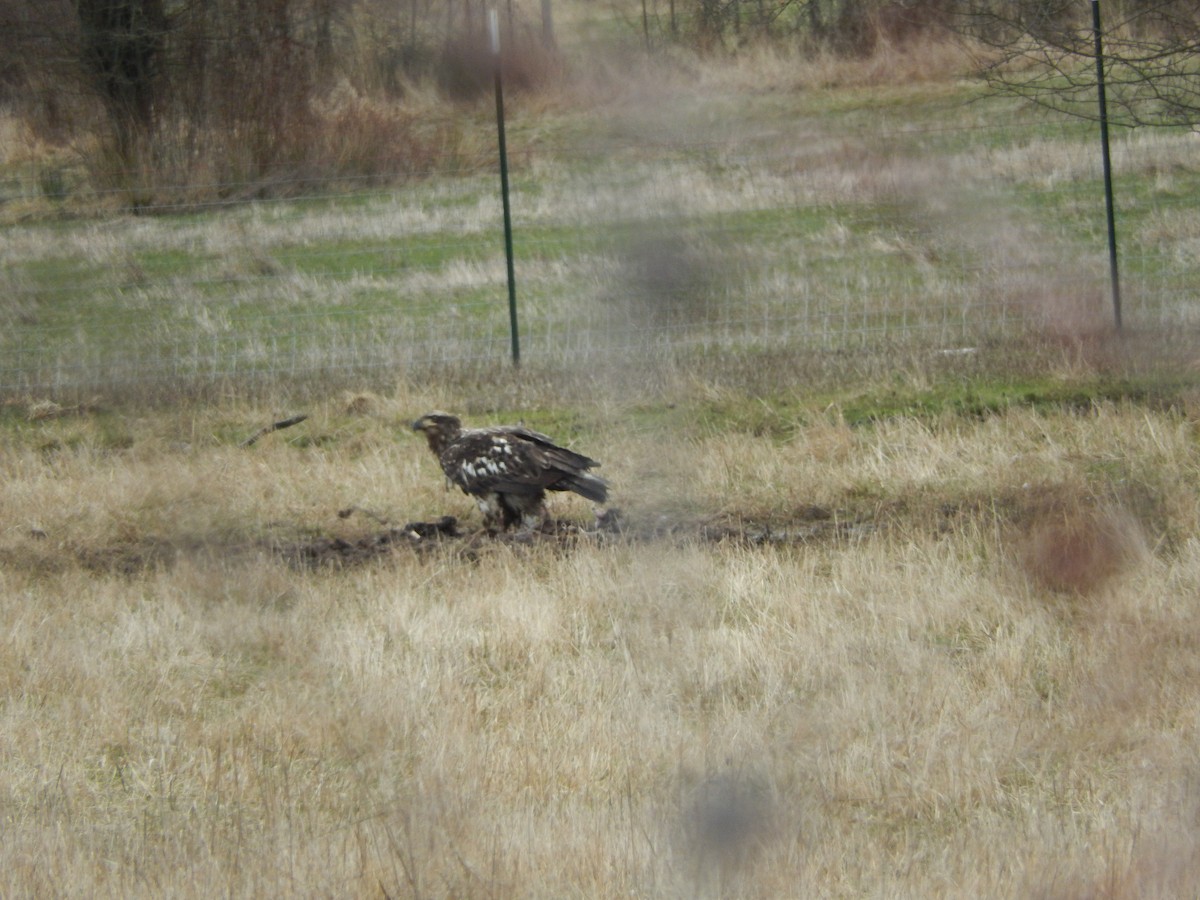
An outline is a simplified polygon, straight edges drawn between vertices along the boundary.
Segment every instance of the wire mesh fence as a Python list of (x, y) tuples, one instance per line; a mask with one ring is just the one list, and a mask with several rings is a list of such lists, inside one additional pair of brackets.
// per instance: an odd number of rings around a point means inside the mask
[[(623, 364), (672, 353), (862, 351), (888, 343), (952, 352), (1034, 331), (1101, 329), (1111, 321), (1098, 153), (1085, 125), (980, 108), (943, 126), (907, 127), (898, 115), (834, 127), (812, 120), (702, 136), (656, 131), (644, 118), (624, 121), (574, 143), (510, 137), (520, 339), (523, 361), (543, 365)], [(269, 384), (304, 379), (380, 379), (438, 367), (505, 365), (511, 349), (497, 173), (482, 165), (392, 186), (321, 183), (308, 176), (287, 199), (222, 204), (164, 200), (148, 215), (44, 221), (5, 228), (0, 390), (5, 396), (39, 396), (151, 386), (181, 391), (212, 383)], [(1192, 201), (1198, 181), (1195, 138), (1184, 132), (1135, 132), (1120, 137), (1114, 152), (1126, 326), (1187, 330), (1200, 318), (1195, 288), (1200, 270), (1200, 221)], [(6, 204), (43, 190), (36, 184), (7, 184)], [(196, 197), (196, 186), (180, 185), (179, 198)]]

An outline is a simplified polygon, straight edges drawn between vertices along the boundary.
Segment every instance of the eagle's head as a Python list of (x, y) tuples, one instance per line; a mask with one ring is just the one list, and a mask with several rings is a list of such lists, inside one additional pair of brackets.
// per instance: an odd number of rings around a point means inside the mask
[(424, 433), (431, 450), (437, 455), (441, 454), (442, 450), (458, 437), (462, 430), (462, 425), (459, 418), (449, 413), (434, 411), (423, 416), (412, 423), (412, 430)]

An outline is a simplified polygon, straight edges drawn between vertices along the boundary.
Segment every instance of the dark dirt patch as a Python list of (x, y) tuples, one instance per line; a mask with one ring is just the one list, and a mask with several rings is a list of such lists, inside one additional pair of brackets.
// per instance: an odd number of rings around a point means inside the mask
[(611, 532), (633, 541), (670, 540), (696, 540), (713, 543), (733, 543), (753, 546), (817, 544), (858, 538), (877, 531), (881, 523), (868, 515), (851, 514), (841, 510), (836, 511), (817, 506), (803, 506), (786, 515), (773, 518), (749, 518), (733, 514), (723, 514), (705, 517), (689, 518), (645, 516), (628, 522), (618, 513)]
[(588, 525), (549, 518), (538, 532), (493, 534), (481, 528), (463, 528), (455, 517), (447, 515), (431, 521), (414, 521), (391, 527), (385, 519), (363, 510), (341, 510), (337, 516), (343, 520), (358, 512), (377, 526), (351, 534), (329, 534), (306, 537), (211, 535), (175, 538), (146, 537), (99, 545), (84, 545), (55, 541), (38, 530), (15, 546), (0, 548), (0, 568), (50, 575), (77, 568), (97, 574), (129, 577), (172, 566), (183, 559), (202, 559), (224, 564), (264, 557), (277, 558), (300, 570), (351, 567), (370, 563), (396, 553), (449, 553), (465, 560), (477, 559), (491, 547), (551, 547), (567, 552), (583, 543), (614, 542), (683, 542), (730, 543), (754, 546), (809, 544), (852, 538), (874, 531), (874, 523), (853, 521), (818, 507), (805, 507), (781, 522), (753, 521), (730, 515), (686, 519), (649, 516), (629, 519), (613, 508)]
[[(363, 534), (355, 538), (321, 537), (277, 547), (277, 553), (290, 563), (305, 568), (361, 564), (400, 550), (422, 553), (447, 549), (466, 559), (474, 559), (489, 546), (548, 546), (569, 549), (582, 541), (607, 539), (622, 535), (618, 515), (605, 514), (590, 528), (569, 521), (548, 519), (538, 531), (493, 533), (483, 529), (462, 530), (454, 516), (443, 516), (433, 521), (416, 521)], [(346, 519), (348, 511), (343, 510), (338, 517)]]
[(57, 574), (76, 567), (97, 574), (114, 574), (130, 576), (155, 568), (172, 565), (183, 551), (177, 543), (156, 538), (122, 542), (103, 546), (82, 546), (68, 542), (59, 544), (51, 543), (43, 532), (36, 530), (30, 533), (31, 540), (23, 546), (0, 548), (0, 569), (29, 572), (42, 575)]
[(584, 543), (696, 542), (761, 547), (802, 547), (854, 542), (877, 536), (957, 533), (983, 524), (1037, 581), (1054, 591), (1086, 591), (1123, 569), (1141, 543), (1162, 547), (1167, 521), (1158, 496), (1147, 489), (1097, 493), (1085, 484), (1035, 486), (951, 497), (944, 491), (918, 491), (905, 496), (852, 497), (844, 507), (803, 506), (771, 517), (749, 518), (732, 513), (707, 516), (667, 515), (641, 509), (628, 516), (612, 508), (588, 524), (550, 519), (537, 532), (492, 534), (481, 528), (464, 528), (453, 515), (396, 526), (380, 515), (354, 507), (337, 512), (343, 522), (358, 514), (363, 523), (357, 527), (339, 526), (336, 533), (304, 535), (297, 526), (277, 522), (274, 534), (187, 536), (171, 540), (152, 536), (103, 545), (77, 545), (35, 530), (17, 544), (0, 548), (0, 568), (46, 575), (73, 569), (129, 577), (174, 565), (182, 559), (212, 561), (219, 564), (273, 557), (301, 571), (360, 566), (399, 553), (444, 553), (461, 560), (477, 560), (493, 548), (548, 547), (568, 552)]
[(339, 537), (321, 537), (275, 547), (277, 554), (293, 565), (304, 568), (313, 568), (333, 565), (344, 566), (364, 563), (403, 548), (418, 551), (424, 551), (444, 544), (463, 541), (465, 537), (458, 529), (457, 520), (452, 516), (444, 516), (433, 522), (412, 522), (400, 527), (373, 532), (351, 539)]
[(157, 538), (150, 538), (101, 548), (80, 547), (73, 550), (76, 561), (83, 569), (100, 574), (113, 574), (132, 576), (147, 570), (166, 567), (174, 564), (183, 550), (178, 544)]

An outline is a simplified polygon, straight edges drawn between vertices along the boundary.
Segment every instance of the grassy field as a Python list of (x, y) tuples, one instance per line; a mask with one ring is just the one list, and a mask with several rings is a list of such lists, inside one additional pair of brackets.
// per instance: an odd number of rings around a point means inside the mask
[[(302, 424), (243, 448), (239, 442), (280, 411), (231, 402), (160, 413), (10, 409), (0, 446), (0, 593), (4, 623), (0, 891), (7, 895), (607, 897), (959, 896), (1184, 897), (1200, 880), (1196, 852), (1200, 562), (1197, 541), (1196, 391), (1183, 385), (1138, 390), (1073, 369), (1012, 389), (921, 387), (912, 379), (829, 401), (793, 391), (750, 395), (689, 374), (633, 396), (527, 378), (495, 385), (402, 385), (392, 394), (329, 398)], [(472, 503), (443, 489), (435, 463), (404, 421), (437, 404), (472, 410), (520, 393), (525, 417), (602, 459), (629, 531), (526, 543), (468, 540), (396, 545), (368, 557), (308, 566), (297, 548), (371, 542), (401, 523), (451, 514), (478, 528)], [(592, 514), (580, 500), (557, 498), (553, 513), (586, 526)]]
[[(1193, 896), (1200, 884), (1200, 454), (1200, 382), (1189, 324), (1198, 219), (1190, 135), (1124, 136), (1120, 145), (1133, 329), (1112, 335), (1091, 264), (1102, 257), (1086, 128), (1028, 119), (1000, 128), (965, 84), (763, 59), (642, 85), (614, 81), (581, 112), (570, 98), (515, 109), (523, 284), (533, 321), (558, 336), (600, 307), (605, 326), (676, 338), (715, 324), (729, 337), (625, 358), (533, 358), (518, 372), (472, 347), (496, 326), (482, 305), (503, 283), (503, 261), (491, 254), (490, 173), (436, 177), (402, 190), (122, 217), (80, 204), (4, 206), (0, 366), (10, 380), (0, 410), (0, 896), (545, 898), (1026, 897), (1066, 900)], [(451, 491), (409, 421), (438, 407), (478, 424), (523, 421), (602, 461), (624, 529), (602, 532), (582, 499), (553, 498), (562, 533), (523, 542), (482, 538), (473, 502)], [(827, 341), (777, 304), (805, 297), (855, 320), (888, 321), (894, 340)], [(1046, 327), (963, 347), (943, 312), (981, 301)], [(719, 299), (736, 297), (782, 341), (743, 339)], [(463, 537), (416, 540), (404, 525), (457, 516)], [(881, 124), (911, 139), (894, 155), (856, 136)], [(643, 308), (622, 297), (631, 285), (690, 305)], [(677, 244), (646, 228), (646, 208), (679, 225)], [(244, 445), (261, 426), (299, 412), (307, 420)], [(675, 139), (663, 154), (645, 140), (668, 125)], [(281, 324), (294, 349), (272, 357)], [(718, 141), (680, 155), (698, 134)]]
[[(1050, 119), (1007, 100), (982, 97), (978, 85), (963, 79), (828, 86), (848, 77), (796, 59), (697, 67), (639, 64), (622, 80), (576, 83), (559, 94), (514, 97), (510, 124), (518, 302), (526, 362), (544, 366), (601, 365), (620, 368), (645, 355), (846, 351), (892, 342), (938, 351), (1011, 338), (1032, 328), (1070, 337), (1109, 326), (1103, 207), (1094, 130), (1089, 124)], [(138, 400), (257, 389), (267, 395), (307, 382), (317, 389), (385, 389), (399, 373), (502, 364), (509, 348), (503, 244), (491, 122), (485, 105), (459, 110), (472, 162), (396, 186), (323, 184), (306, 176), (289, 192), (257, 202), (194, 202), (186, 185), (145, 215), (116, 215), (109, 199), (78, 191), (0, 203), (7, 252), (0, 283), (8, 299), (0, 310), (0, 394), (89, 401), (95, 393)], [(1119, 134), (1116, 148), (1126, 317), (1137, 328), (1187, 327), (1198, 316), (1189, 286), (1200, 274), (1193, 195), (1200, 186), (1190, 132)], [(37, 172), (10, 153), (6, 173)]]

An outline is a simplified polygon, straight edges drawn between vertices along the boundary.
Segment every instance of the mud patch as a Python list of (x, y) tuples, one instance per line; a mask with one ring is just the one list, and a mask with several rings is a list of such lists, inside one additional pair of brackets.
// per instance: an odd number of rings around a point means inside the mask
[(22, 546), (0, 548), (0, 569), (25, 572), (37, 575), (53, 575), (72, 569), (80, 569), (94, 574), (132, 576), (145, 571), (174, 564), (182, 551), (175, 543), (161, 539), (149, 539), (117, 543), (103, 546), (82, 546), (71, 543), (51, 544), (42, 532), (35, 530), (30, 535), (31, 539)]
[(168, 567), (174, 564), (183, 550), (179, 545), (162, 539), (152, 538), (139, 541), (99, 548), (80, 547), (73, 550), (78, 565), (88, 571), (98, 574), (112, 574), (132, 576), (148, 570)]
[(643, 516), (628, 522), (617, 512), (617, 519), (606, 530), (634, 541), (668, 540), (739, 544), (749, 546), (794, 545), (818, 544), (857, 539), (877, 532), (882, 523), (876, 519), (814, 506), (805, 506), (792, 511), (788, 515), (772, 519), (758, 519), (729, 514), (690, 518), (662, 516)]
[(390, 528), (353, 538), (327, 536), (283, 545), (276, 548), (277, 553), (291, 565), (306, 568), (361, 564), (405, 548), (416, 551), (425, 551), (446, 543), (461, 542), (464, 538), (454, 516), (444, 516), (433, 522), (412, 522), (397, 528)]
[(494, 533), (483, 529), (463, 530), (455, 517), (447, 515), (432, 521), (414, 521), (401, 526), (370, 532), (354, 538), (322, 537), (280, 546), (277, 553), (291, 564), (304, 568), (358, 565), (401, 550), (423, 554), (435, 551), (451, 552), (463, 559), (475, 559), (489, 547), (549, 547), (568, 550), (585, 541), (595, 541), (616, 537), (622, 533), (617, 517), (601, 516), (594, 526), (586, 527), (571, 521), (547, 519), (538, 531)]
[(86, 544), (57, 540), (36, 528), (14, 546), (0, 547), (0, 568), (45, 576), (80, 569), (93, 574), (135, 577), (147, 572), (170, 568), (182, 560), (205, 560), (221, 566), (272, 557), (300, 570), (355, 567), (399, 553), (428, 554), (441, 552), (463, 560), (475, 560), (494, 548), (552, 548), (566, 553), (584, 544), (646, 542), (735, 544), (749, 546), (802, 545), (854, 539), (875, 532), (878, 523), (854, 520), (819, 508), (805, 508), (780, 521), (749, 520), (733, 515), (683, 518), (645, 513), (630, 518), (611, 508), (589, 524), (549, 518), (537, 532), (492, 533), (482, 528), (464, 528), (454, 516), (446, 515), (430, 521), (412, 521), (396, 527), (374, 513), (354, 508), (338, 512), (340, 521), (357, 514), (375, 525), (348, 532), (300, 536), (298, 527), (276, 522), (274, 535), (187, 535), (172, 539), (150, 536), (103, 544)]
[(140, 538), (98, 546), (59, 541), (36, 528), (15, 544), (0, 548), (0, 568), (47, 575), (72, 569), (128, 578), (197, 558), (219, 565), (275, 559), (301, 571), (361, 566), (398, 554), (446, 554), (449, 559), (475, 561), (500, 548), (546, 548), (566, 554), (583, 545), (622, 543), (719, 544), (758, 547), (812, 547), (854, 543), (878, 537), (912, 538), (920, 534), (955, 535), (981, 526), (1041, 585), (1052, 591), (1089, 591), (1144, 557), (1166, 525), (1160, 504), (1129, 490), (1102, 501), (1084, 485), (1041, 486), (955, 498), (934, 492), (884, 498), (857, 498), (839, 509), (805, 505), (774, 516), (751, 518), (728, 512), (706, 516), (639, 510), (628, 516), (617, 509), (608, 510), (589, 523), (548, 519), (538, 531), (493, 534), (479, 527), (466, 528), (452, 515), (395, 526), (378, 514), (352, 506), (336, 513), (342, 524), (316, 534), (292, 523), (274, 523), (263, 533)]

